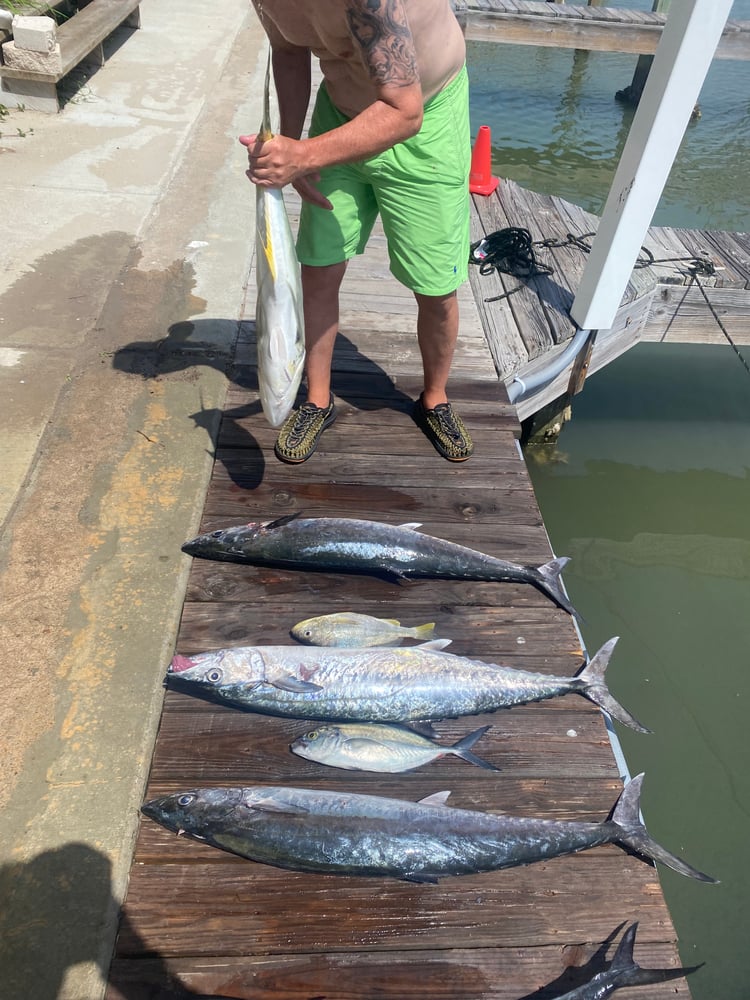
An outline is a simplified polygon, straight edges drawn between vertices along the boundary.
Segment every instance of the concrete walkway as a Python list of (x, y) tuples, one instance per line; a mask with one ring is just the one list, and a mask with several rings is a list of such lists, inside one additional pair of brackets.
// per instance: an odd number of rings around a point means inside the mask
[(162, 678), (173, 648), (190, 561), (179, 546), (196, 532), (211, 468), (212, 439), (226, 391), (225, 370), (236, 339), (251, 262), (254, 192), (244, 175), (245, 154), (236, 137), (259, 126), (264, 62), (264, 36), (246, 0), (207, 6), (193, 1), (143, 0), (141, 30), (119, 29), (106, 45), (107, 64), (74, 89), (57, 117), (16, 109), (0, 120), (3, 234), (0, 250), (0, 421), (3, 459), (0, 486), (3, 698), (0, 707), (3, 772), (0, 782), (0, 991), (7, 1000), (96, 1000), (103, 991), (163, 694)]

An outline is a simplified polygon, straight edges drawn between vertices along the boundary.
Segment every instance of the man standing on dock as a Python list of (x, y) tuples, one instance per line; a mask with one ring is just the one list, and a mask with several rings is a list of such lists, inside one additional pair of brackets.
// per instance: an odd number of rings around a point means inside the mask
[[(468, 179), (471, 151), (464, 35), (447, 0), (252, 0), (271, 43), (273, 69), (280, 110), (280, 134), (260, 145), (255, 135), (239, 137), (248, 150), (248, 176), (253, 183), (277, 187), (292, 183), (303, 200), (297, 245), (302, 271), (306, 349), (307, 401), (282, 425), (274, 451), (283, 462), (302, 463), (314, 452), (321, 434), (336, 418), (331, 391), (331, 366), (339, 319), (338, 295), (349, 257), (363, 252), (378, 213), (387, 237), (391, 272), (416, 295), (417, 333), (423, 366), (424, 389), (415, 405), (414, 418), (441, 454), (450, 461), (465, 461), (474, 451), (468, 431), (447, 398), (447, 383), (458, 334), (459, 317), (456, 290), (467, 277), (469, 249)], [(312, 53), (319, 59), (323, 80), (318, 91), (308, 138), (301, 137), (310, 97)]]

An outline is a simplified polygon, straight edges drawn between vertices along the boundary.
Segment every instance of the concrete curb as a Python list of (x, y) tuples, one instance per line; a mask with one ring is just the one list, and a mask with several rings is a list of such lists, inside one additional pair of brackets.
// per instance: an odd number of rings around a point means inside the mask
[[(166, 0), (143, 4), (143, 23), (90, 82), (97, 107), (73, 106), (55, 118), (33, 116), (34, 135), (22, 151), (27, 166), (13, 175), (14, 223), (24, 235), (14, 250), (4, 246), (7, 279), (0, 289), (0, 350), (21, 358), (0, 374), (19, 402), (6, 413), (11, 438), (19, 447), (12, 490), (6, 490), (0, 580), (8, 599), (2, 630), (3, 648), (18, 677), (0, 715), (7, 772), (0, 794), (3, 809), (1, 938), (4, 996), (94, 1000), (103, 995), (163, 694), (162, 680), (178, 629), (189, 565), (179, 546), (197, 531), (212, 466), (212, 455), (251, 264), (254, 202), (236, 137), (259, 123), (265, 40), (256, 20), (240, 3), (210, 14), (215, 48), (179, 32)], [(104, 187), (87, 190), (99, 149), (84, 153), (96, 133), (111, 153), (115, 133), (120, 153)], [(43, 217), (57, 194), (72, 218), (45, 230)], [(143, 134), (163, 155), (158, 169), (149, 174)], [(66, 313), (72, 283), (87, 296), (84, 306)], [(155, 111), (150, 97), (159, 90), (172, 94), (170, 108)], [(167, 45), (173, 53), (155, 69), (149, 55)], [(53, 174), (46, 159), (52, 143), (57, 152)], [(13, 423), (19, 412), (26, 413), (26, 428)], [(148, 85), (143, 83), (143, 62), (150, 66)], [(69, 276), (83, 261), (88, 272)], [(136, 166), (143, 183), (133, 190)]]

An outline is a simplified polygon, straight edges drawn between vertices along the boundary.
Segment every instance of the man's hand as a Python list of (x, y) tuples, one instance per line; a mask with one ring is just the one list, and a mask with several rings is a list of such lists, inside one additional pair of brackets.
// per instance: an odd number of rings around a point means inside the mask
[(264, 141), (254, 134), (239, 137), (239, 142), (247, 148), (249, 166), (246, 174), (250, 181), (258, 186), (281, 188), (291, 182), (302, 198), (311, 203), (327, 209), (333, 209), (330, 201), (321, 194), (314, 185), (321, 176), (316, 172), (305, 173), (300, 162), (303, 142), (280, 135), (275, 135), (270, 140)]

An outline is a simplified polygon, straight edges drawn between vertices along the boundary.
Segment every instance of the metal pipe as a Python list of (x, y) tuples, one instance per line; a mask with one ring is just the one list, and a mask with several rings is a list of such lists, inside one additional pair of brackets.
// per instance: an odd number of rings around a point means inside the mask
[(515, 403), (522, 398), (546, 385), (559, 375), (576, 357), (588, 338), (590, 331), (579, 328), (564, 350), (552, 360), (548, 366), (542, 369), (525, 380), (516, 375), (507, 387), (508, 396), (511, 402)]

